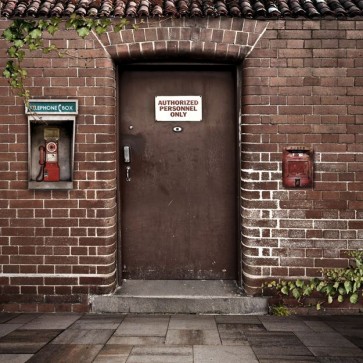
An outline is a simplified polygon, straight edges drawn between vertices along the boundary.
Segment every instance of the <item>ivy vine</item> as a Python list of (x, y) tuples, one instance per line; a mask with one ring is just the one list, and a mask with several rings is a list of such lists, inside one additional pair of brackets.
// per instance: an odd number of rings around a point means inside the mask
[[(28, 74), (27, 70), (23, 67), (23, 61), (26, 55), (27, 50), (31, 52), (40, 50), (43, 54), (47, 54), (51, 52), (57, 52), (59, 56), (64, 56), (54, 44), (46, 45), (46, 34), (53, 36), (59, 31), (60, 27), (61, 19), (57, 18), (48, 18), (44, 19), (15, 19), (3, 32), (1, 37), (9, 43), (7, 54), (9, 58), (3, 71), (3, 75), (8, 81), (15, 94), (23, 98), (26, 105), (28, 105), (30, 97), (30, 91), (26, 88), (25, 83)], [(100, 35), (108, 31), (111, 24), (111, 20), (107, 18), (87, 18), (74, 14), (69, 17), (65, 23), (65, 30), (75, 30), (79, 36), (83, 39), (93, 32)], [(114, 31), (119, 31), (125, 27), (129, 22), (128, 20), (123, 18), (119, 23), (114, 25)]]
[(345, 268), (339, 268), (323, 270), (323, 276), (321, 279), (317, 278), (313, 278), (308, 281), (304, 281), (300, 279), (288, 281), (284, 280), (280, 281), (272, 281), (264, 284), (263, 287), (274, 290), (282, 296), (291, 296), (302, 304), (305, 298), (317, 293), (324, 299), (316, 304), (316, 308), (320, 310), (322, 304), (326, 302), (330, 304), (336, 301), (340, 303), (348, 301), (352, 304), (357, 304), (363, 295), (363, 249), (356, 251), (352, 251), (348, 254), (352, 259), (353, 264)]

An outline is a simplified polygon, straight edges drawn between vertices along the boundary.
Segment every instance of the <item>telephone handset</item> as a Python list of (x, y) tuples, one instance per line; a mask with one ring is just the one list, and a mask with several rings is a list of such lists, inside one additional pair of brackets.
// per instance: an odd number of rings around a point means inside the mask
[(60, 129), (55, 127), (44, 127), (44, 135), (45, 145), (39, 145), (39, 164), (41, 165), (39, 173), (35, 181), (58, 182), (60, 179), (60, 170), (58, 162), (58, 143), (60, 136)]

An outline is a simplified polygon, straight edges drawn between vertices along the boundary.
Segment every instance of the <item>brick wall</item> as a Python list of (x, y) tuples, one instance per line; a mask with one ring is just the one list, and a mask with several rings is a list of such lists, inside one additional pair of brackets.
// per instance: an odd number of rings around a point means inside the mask
[[(363, 146), (362, 142), (363, 124), (363, 58), (362, 21), (301, 21), (291, 20), (287, 21), (270, 22), (262, 38), (244, 62), (243, 71), (243, 128), (242, 199), (244, 223), (242, 232), (245, 284), (248, 291), (253, 291), (261, 285), (261, 281), (267, 278), (320, 276), (322, 267), (344, 267), (348, 265), (347, 250), (362, 248), (363, 230)], [(315, 152), (315, 176), (314, 188), (306, 190), (286, 190), (281, 185), (281, 156), (283, 147), (297, 144), (313, 147)]]
[[(74, 173), (75, 189), (68, 191), (51, 191), (27, 190), (28, 175), (27, 170), (27, 121), (21, 99), (13, 96), (5, 79), (0, 78), (0, 278), (0, 303), (3, 310), (42, 311), (76, 311), (88, 309), (88, 294), (111, 292), (115, 286), (116, 216), (115, 111), (115, 83), (114, 66), (109, 56), (92, 37), (85, 41), (81, 40), (71, 32), (60, 32), (53, 41), (61, 49), (67, 49), (72, 56), (62, 58), (52, 55), (42, 57), (37, 51), (24, 61), (30, 75), (28, 82), (33, 98), (75, 98), (79, 100), (79, 115), (76, 120), (75, 159)], [(1, 41), (0, 66), (5, 64), (5, 42)], [(0, 27), (4, 28), (10, 22), (0, 21)]]
[[(70, 57), (41, 56), (38, 52), (25, 60), (30, 72), (29, 85), (34, 98), (78, 98), (80, 105), (76, 134), (74, 191), (27, 191), (27, 125), (21, 100), (13, 96), (4, 79), (0, 77), (0, 301), (3, 309), (29, 311), (86, 310), (89, 294), (112, 292), (116, 284), (117, 205), (116, 196), (116, 82), (114, 61), (179, 59), (242, 63), (242, 99), (241, 234), (244, 286), (249, 294), (256, 293), (263, 280), (271, 278), (319, 276), (321, 267), (347, 266), (346, 250), (360, 248), (362, 240), (363, 194), (362, 98), (363, 94), (363, 42), (360, 38), (363, 21), (311, 21), (307, 20), (267, 21), (224, 18), (212, 19), (182, 19), (145, 22), (138, 31), (130, 28), (118, 33), (109, 32), (98, 39), (91, 35), (85, 42), (69, 32), (59, 33), (55, 41), (59, 48), (69, 49)], [(286, 190), (281, 183), (281, 157), (283, 146), (302, 144), (315, 148), (315, 181), (313, 190)], [(0, 40), (0, 68), (5, 65), (5, 43)], [(5, 28), (9, 21), (0, 21), (0, 29)]]

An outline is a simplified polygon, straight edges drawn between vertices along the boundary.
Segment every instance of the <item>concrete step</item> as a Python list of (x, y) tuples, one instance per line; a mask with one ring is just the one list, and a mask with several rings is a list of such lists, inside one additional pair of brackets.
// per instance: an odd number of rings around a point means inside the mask
[(251, 314), (258, 315), (267, 314), (267, 299), (262, 297), (249, 297), (242, 294), (235, 281), (227, 280), (125, 280), (120, 288), (117, 289), (114, 294), (105, 296), (93, 295), (91, 299), (92, 311), (96, 313), (165, 313), (222, 314)]

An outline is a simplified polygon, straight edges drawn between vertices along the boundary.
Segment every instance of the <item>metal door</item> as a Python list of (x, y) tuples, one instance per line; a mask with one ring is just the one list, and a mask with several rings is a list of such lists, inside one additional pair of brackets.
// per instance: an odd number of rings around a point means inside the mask
[[(145, 279), (235, 279), (237, 274), (236, 211), (237, 194), (236, 185), (236, 124), (234, 74), (231, 69), (222, 68), (190, 67), (146, 66), (142, 68), (128, 67), (120, 73), (120, 147), (121, 229), (121, 244), (122, 278)], [(203, 118), (199, 121), (156, 121), (155, 101), (157, 96), (201, 96)]]

